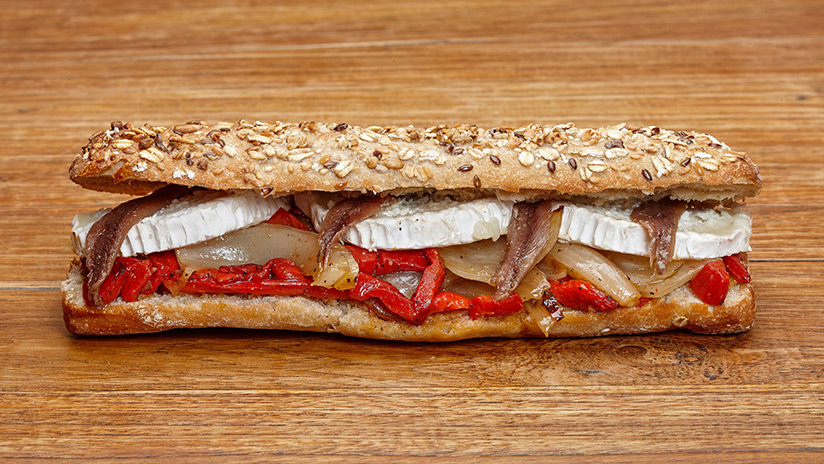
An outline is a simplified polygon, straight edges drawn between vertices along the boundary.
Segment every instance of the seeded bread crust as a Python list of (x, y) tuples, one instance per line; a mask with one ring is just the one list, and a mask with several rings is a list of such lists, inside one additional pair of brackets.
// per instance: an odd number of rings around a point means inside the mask
[[(462, 311), (434, 314), (421, 326), (382, 320), (360, 304), (343, 301), (322, 301), (299, 297), (213, 295), (197, 296), (181, 294), (177, 296), (159, 295), (128, 303), (119, 299), (101, 309), (86, 306), (82, 296), (82, 275), (79, 265), (73, 264), (62, 286), (65, 325), (71, 333), (85, 335), (115, 335), (158, 332), (178, 328), (223, 327), (327, 332), (365, 338), (406, 341), (440, 342), (485, 337), (544, 337), (536, 323), (526, 311), (505, 317), (491, 317), (472, 320)], [(565, 310), (565, 317), (550, 326), (549, 337), (581, 337), (658, 332), (681, 328), (703, 334), (728, 334), (746, 331), (752, 326), (755, 316), (755, 299), (751, 285), (736, 285), (731, 288), (725, 303), (720, 306), (709, 306), (699, 301), (686, 286), (661, 299), (651, 301), (639, 307), (625, 308), (600, 313)]]
[(220, 190), (237, 189), (258, 189), (264, 194), (286, 194), (299, 191), (390, 192), (395, 194), (424, 190), (445, 190), (473, 195), (495, 195), (508, 199), (559, 198), (610, 201), (669, 196), (683, 200), (729, 202), (756, 195), (762, 183), (757, 168), (745, 154), (733, 150), (710, 135), (660, 129), (656, 127), (633, 128), (625, 124), (595, 129), (580, 129), (571, 124), (483, 129), (469, 124), (426, 127), (361, 127), (331, 123), (209, 123), (194, 121), (168, 127), (113, 122), (110, 129), (94, 134), (70, 167), (70, 179), (86, 188), (120, 193), (145, 194), (169, 183)]

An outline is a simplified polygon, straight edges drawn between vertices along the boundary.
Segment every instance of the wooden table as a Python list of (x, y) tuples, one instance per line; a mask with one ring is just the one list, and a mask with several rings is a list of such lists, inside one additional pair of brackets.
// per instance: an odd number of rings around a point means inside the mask
[[(205, 0), (192, 7), (152, 0), (135, 2), (6, 0), (0, 13), (0, 239), (0, 460), (34, 462), (63, 458), (80, 462), (352, 461), (378, 462), (436, 457), (453, 461), (542, 461), (539, 456), (560, 455), (570, 461), (682, 462), (824, 461), (824, 319), (821, 293), (824, 288), (824, 194), (824, 5), (813, 1), (744, 1), (534, 2), (417, 0), (413, 2), (230, 2)], [(191, 120), (342, 121), (358, 124), (421, 124), (471, 122), (486, 126), (573, 121), (584, 128), (624, 121), (709, 132), (750, 155), (761, 168), (765, 189), (749, 206), (755, 222), (751, 263), (760, 305), (757, 325), (746, 335), (717, 337), (677, 333), (567, 340), (485, 340), (437, 345), (380, 342), (317, 334), (228, 330), (177, 331), (149, 336), (78, 339), (63, 329), (58, 286), (73, 255), (67, 248), (72, 215), (119, 202), (123, 197), (81, 190), (67, 179), (67, 166), (87, 137), (116, 119), (167, 124)]]

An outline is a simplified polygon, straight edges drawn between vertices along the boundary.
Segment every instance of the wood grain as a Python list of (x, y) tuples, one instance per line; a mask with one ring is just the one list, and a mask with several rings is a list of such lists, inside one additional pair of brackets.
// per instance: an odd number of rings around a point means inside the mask
[[(193, 5), (155, 0), (117, 4), (96, 1), (8, 0), (0, 11), (0, 233), (5, 252), (0, 255), (0, 460), (14, 462), (272, 462), (367, 462), (435, 460), (509, 461), (614, 462), (821, 462), (824, 449), (824, 319), (819, 298), (824, 284), (824, 188), (824, 5), (805, 1), (544, 2), (462, 1), (277, 3), (253, 0), (237, 5), (208, 0)], [(88, 136), (117, 119), (168, 124), (193, 118), (347, 122), (359, 124), (425, 124), (469, 121), (480, 125), (567, 122), (589, 127), (623, 121), (705, 131), (752, 155), (765, 179), (763, 192), (748, 204), (755, 223), (751, 263), (760, 310), (755, 328), (743, 335), (718, 337), (673, 333), (577, 340), (484, 340), (437, 345), (378, 342), (329, 335), (231, 330), (174, 331), (150, 336), (78, 339), (63, 329), (58, 286), (73, 254), (66, 248), (73, 214), (118, 203), (124, 197), (81, 190), (66, 179), (69, 162)]]

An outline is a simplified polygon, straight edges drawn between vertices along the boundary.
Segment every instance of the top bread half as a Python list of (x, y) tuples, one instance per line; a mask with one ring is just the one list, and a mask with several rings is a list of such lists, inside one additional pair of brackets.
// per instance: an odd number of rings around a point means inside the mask
[(219, 190), (255, 189), (264, 194), (285, 194), (300, 191), (403, 193), (425, 190), (445, 190), (472, 195), (491, 195), (518, 200), (544, 198), (584, 198), (595, 202), (667, 197), (689, 201), (729, 203), (757, 195), (762, 183), (756, 166), (744, 153), (734, 151), (710, 135), (648, 127), (634, 128), (624, 124), (594, 129), (577, 128), (571, 125), (482, 128), (466, 124), (425, 127), (359, 127), (341, 123), (269, 123), (241, 121), (237, 123), (192, 121), (184, 124), (166, 127), (113, 122), (110, 129), (94, 134), (70, 167), (71, 180), (89, 189), (143, 195), (169, 183)]

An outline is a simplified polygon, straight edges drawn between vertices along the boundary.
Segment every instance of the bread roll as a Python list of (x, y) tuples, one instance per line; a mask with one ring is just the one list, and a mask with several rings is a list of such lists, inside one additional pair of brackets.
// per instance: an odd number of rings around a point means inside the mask
[[(303, 191), (340, 192), (346, 196), (367, 193), (399, 195), (416, 192), (445, 193), (458, 198), (493, 197), (515, 201), (553, 199), (593, 204), (614, 203), (629, 205), (640, 200), (671, 198), (708, 206), (732, 204), (757, 194), (762, 184), (758, 169), (745, 154), (733, 150), (710, 135), (649, 127), (637, 128), (624, 124), (594, 129), (579, 129), (572, 125), (483, 128), (467, 124), (426, 127), (358, 127), (340, 123), (214, 123), (194, 121), (169, 127), (113, 122), (110, 129), (94, 134), (70, 167), (70, 178), (83, 187), (102, 191), (144, 195), (170, 183), (216, 190), (257, 190), (262, 195), (280, 196)], [(433, 314), (421, 325), (381, 319), (359, 302), (272, 296), (157, 294), (130, 303), (119, 299), (99, 309), (86, 304), (83, 297), (83, 274), (76, 260), (63, 284), (65, 325), (72, 333), (102, 335), (155, 332), (176, 328), (228, 327), (333, 332), (367, 338), (416, 341), (449, 341), (480, 337), (544, 337), (539, 325), (526, 310), (504, 317), (469, 318), (464, 311)], [(664, 297), (637, 306), (600, 312), (564, 309), (564, 318), (550, 324), (547, 337), (592, 336), (654, 332), (680, 328), (699, 333), (724, 334), (745, 331), (752, 326), (755, 315), (755, 298), (751, 284), (735, 284), (721, 306), (703, 304), (686, 285)]]

